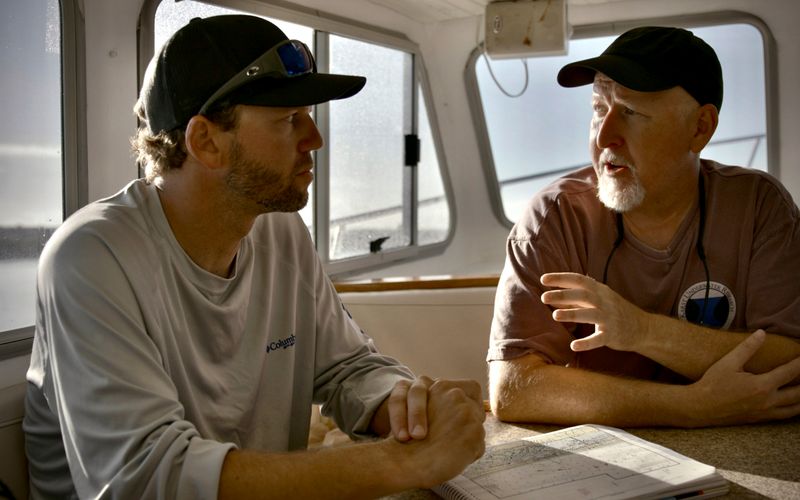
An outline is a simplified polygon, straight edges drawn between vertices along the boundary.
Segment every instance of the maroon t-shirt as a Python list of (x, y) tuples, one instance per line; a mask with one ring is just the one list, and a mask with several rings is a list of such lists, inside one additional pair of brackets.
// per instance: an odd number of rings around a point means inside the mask
[[(696, 322), (701, 313), (707, 326), (749, 332), (760, 328), (772, 333), (800, 339), (800, 213), (790, 195), (780, 183), (766, 173), (751, 169), (725, 166), (703, 159), (700, 174), (704, 177), (707, 213), (703, 240), (711, 282), (707, 306), (702, 309), (706, 288), (706, 274), (696, 250), (700, 213), (697, 201), (665, 250), (649, 248), (628, 232), (611, 260), (606, 283), (620, 295), (644, 310)], [(616, 215), (597, 200), (595, 170), (589, 166), (562, 177), (538, 193), (531, 201), (508, 237), (506, 262), (498, 285), (487, 360), (507, 360), (535, 352), (550, 362), (626, 376), (673, 382), (686, 381), (680, 376), (639, 354), (602, 348), (580, 353), (571, 352), (570, 341), (592, 334), (595, 325), (558, 323), (552, 319), (552, 308), (541, 303), (540, 296), (547, 289), (538, 282), (541, 275), (550, 272), (577, 272), (601, 281), (605, 265), (617, 235)]]

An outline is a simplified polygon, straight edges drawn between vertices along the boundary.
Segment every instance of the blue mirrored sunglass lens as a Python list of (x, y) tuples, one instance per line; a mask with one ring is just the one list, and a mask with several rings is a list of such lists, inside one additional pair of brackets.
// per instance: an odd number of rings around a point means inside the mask
[(313, 64), (310, 55), (300, 43), (291, 42), (278, 47), (277, 52), (289, 76), (293, 76), (310, 72), (313, 68)]

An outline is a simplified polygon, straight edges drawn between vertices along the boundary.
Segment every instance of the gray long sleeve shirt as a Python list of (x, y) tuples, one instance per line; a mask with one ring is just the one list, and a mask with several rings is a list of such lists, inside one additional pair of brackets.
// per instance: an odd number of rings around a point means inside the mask
[(40, 259), (37, 288), (37, 319), (24, 424), (33, 498), (55, 496), (185, 499), (216, 498), (223, 457), (234, 447), (281, 451), (305, 448), (312, 402), (325, 404), (322, 409), (352, 436), (366, 433), (373, 413), (397, 380), (414, 376), (394, 360), (378, 354), (371, 341), (351, 319), (326, 276), (300, 216), (276, 213), (260, 216), (237, 252), (234, 277), (223, 279), (193, 264), (172, 234), (154, 186), (135, 180), (115, 196), (91, 204), (69, 218), (50, 240)]

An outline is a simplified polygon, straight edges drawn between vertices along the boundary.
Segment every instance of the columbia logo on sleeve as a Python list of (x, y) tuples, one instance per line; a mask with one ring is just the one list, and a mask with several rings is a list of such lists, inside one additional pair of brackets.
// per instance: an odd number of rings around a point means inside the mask
[(296, 337), (293, 333), (291, 336), (269, 343), (266, 348), (266, 353), (268, 354), (273, 351), (281, 349), (286, 349), (294, 346), (296, 342)]

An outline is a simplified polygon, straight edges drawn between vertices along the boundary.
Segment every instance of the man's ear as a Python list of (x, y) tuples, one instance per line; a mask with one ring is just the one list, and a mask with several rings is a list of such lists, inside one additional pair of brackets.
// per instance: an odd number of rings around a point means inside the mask
[(186, 128), (185, 138), (187, 153), (199, 162), (209, 168), (218, 168), (226, 166), (227, 156), (227, 148), (230, 138), (214, 123), (204, 116), (200, 115), (195, 115), (190, 120)]
[(718, 123), (718, 111), (715, 105), (709, 104), (705, 104), (696, 111), (695, 129), (691, 144), (691, 151), (697, 154), (707, 145), (716, 130)]

